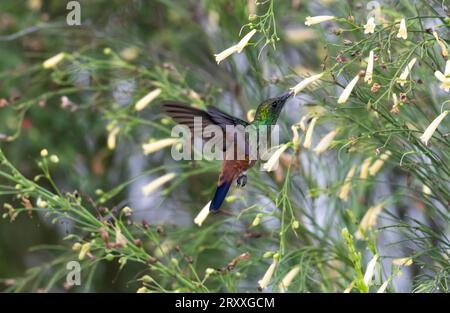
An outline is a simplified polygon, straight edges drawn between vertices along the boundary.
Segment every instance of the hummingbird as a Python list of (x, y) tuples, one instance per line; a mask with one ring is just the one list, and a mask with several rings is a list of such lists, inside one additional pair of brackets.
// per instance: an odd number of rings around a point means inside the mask
[[(230, 136), (227, 132), (227, 126), (236, 126), (240, 125), (244, 127), (251, 126), (258, 130), (258, 128), (267, 127), (276, 124), (285, 103), (294, 92), (290, 92), (275, 98), (270, 98), (260, 103), (256, 110), (254, 120), (250, 122), (237, 118), (222, 111), (213, 106), (208, 106), (206, 110), (191, 107), (178, 101), (163, 101), (161, 104), (162, 109), (178, 124), (187, 126), (192, 134), (199, 136), (206, 140), (208, 138), (203, 135), (194, 132), (194, 118), (201, 118), (201, 127), (204, 128), (210, 125), (215, 125), (219, 127), (223, 133), (224, 142), (223, 149), (225, 154), (230, 147), (230, 143), (234, 145), (233, 152), (238, 150), (235, 136)], [(215, 193), (209, 207), (210, 211), (218, 211), (220, 208), (233, 182), (236, 181), (238, 187), (244, 187), (247, 182), (247, 177), (246, 172), (255, 164), (256, 160), (249, 158), (249, 154), (248, 147), (244, 147), (245, 155), (244, 159), (226, 158), (222, 161), (221, 169)]]

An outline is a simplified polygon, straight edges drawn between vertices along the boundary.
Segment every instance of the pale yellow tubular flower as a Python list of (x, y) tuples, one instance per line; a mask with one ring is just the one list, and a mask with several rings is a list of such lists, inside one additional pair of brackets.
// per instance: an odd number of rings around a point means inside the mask
[(115, 242), (117, 245), (122, 246), (122, 247), (126, 245), (128, 241), (124, 235), (123, 234), (119, 227), (116, 224), (115, 233)]
[(217, 54), (214, 54), (216, 62), (218, 64), (225, 59), (235, 53), (239, 53), (247, 46), (249, 41), (256, 32), (258, 32), (254, 29), (247, 34), (236, 44), (232, 46)]
[(41, 157), (45, 158), (46, 157), (48, 156), (48, 150), (46, 149), (42, 149), (40, 152)]
[(300, 266), (295, 266), (284, 276), (278, 287), (279, 287), (280, 292), (284, 292), (283, 293), (287, 291), (289, 286), (292, 282), (295, 277), (297, 276), (300, 271)]
[(428, 126), (420, 138), (421, 142), (426, 145), (428, 145), (429, 140), (431, 139), (434, 133), (444, 118), (448, 115), (449, 111), (448, 110), (443, 112), (440, 115), (434, 119), (432, 123)]
[(372, 159), (372, 157), (369, 157), (364, 160), (361, 166), (360, 177), (361, 180), (363, 180), (367, 179), (369, 173), (369, 169)]
[(423, 184), (422, 189), (422, 193), (427, 196), (431, 195), (432, 191), (431, 190), (426, 184)]
[(292, 90), (294, 92), (294, 96), (303, 90), (308, 86), (314, 82), (322, 78), (324, 74), (325, 73), (320, 73), (306, 78), (299, 83), (295, 86), (289, 89)]
[(119, 134), (120, 128), (118, 127), (114, 127), (109, 133), (107, 139), (107, 145), (108, 149), (113, 150), (115, 149), (116, 145), (116, 139), (118, 132)]
[(372, 176), (376, 175), (383, 165), (386, 160), (390, 157), (392, 153), (389, 151), (387, 151), (381, 155), (370, 167), (369, 170), (369, 174)]
[(443, 41), (439, 38), (439, 36), (436, 31), (433, 31), (433, 35), (435, 38), (437, 42), (441, 49), (441, 53), (443, 57), (447, 58), (449, 54), (448, 55), (448, 50), (446, 46)]
[(376, 26), (374, 17), (370, 17), (367, 21), (367, 22), (364, 26), (364, 34), (373, 34)]
[(306, 26), (310, 26), (316, 24), (317, 24), (328, 21), (334, 20), (336, 18), (333, 16), (315, 16), (313, 17), (309, 16), (307, 17), (306, 18), (305, 24)]
[(314, 117), (311, 121), (306, 132), (305, 139), (303, 145), (304, 148), (309, 149), (312, 143), (312, 139), (313, 133), (318, 117)]
[(399, 111), (399, 107), (397, 94), (395, 93), (392, 94), (393, 100), (393, 106), (391, 112), (394, 113), (398, 113)]
[(142, 146), (144, 154), (147, 155), (160, 150), (166, 147), (171, 146), (179, 142), (179, 139), (175, 138), (166, 138), (157, 141), (144, 144)]
[(366, 213), (363, 217), (358, 228), (357, 232), (355, 233), (355, 237), (359, 240), (363, 240), (364, 238), (364, 234), (367, 230), (371, 229), (376, 225), (378, 218), (379, 214), (381, 213), (384, 206), (383, 202), (378, 204), (368, 209)]
[(221, 52), (217, 54), (214, 54), (215, 58), (215, 59), (217, 63), (218, 64), (225, 59), (238, 51), (236, 50), (238, 49), (236, 45), (234, 45)]
[(306, 126), (306, 121), (309, 117), (309, 115), (307, 114), (305, 115), (303, 115), (299, 123), (300, 129), (304, 132), (306, 132), (307, 127)]
[(384, 293), (387, 288), (387, 287), (390, 282), (389, 278), (388, 280), (385, 281), (380, 287), (377, 291), (377, 293)]
[(206, 219), (208, 216), (210, 212), (210, 207), (211, 201), (209, 201), (202, 209), (194, 219), (194, 223), (200, 227), (201, 227), (203, 223)]
[(248, 111), (246, 115), (247, 119), (248, 122), (252, 122), (254, 120), (256, 112), (254, 109), (252, 109)]
[(365, 83), (366, 82), (370, 85), (372, 82), (373, 74), (374, 56), (374, 52), (371, 50), (369, 54), (368, 62), (366, 71), (364, 79)]
[(435, 71), (435, 77), (442, 83), (440, 86), (440, 88), (448, 92), (450, 89), (450, 60), (447, 60), (445, 70), (445, 72), (443, 73), (439, 71)]
[(259, 287), (262, 289), (266, 289), (269, 285), (276, 268), (278, 262), (276, 258), (274, 258), (271, 264), (261, 280), (258, 281)]
[(327, 134), (321, 139), (317, 145), (313, 150), (317, 155), (319, 155), (327, 150), (330, 146), (333, 140), (338, 133), (338, 131), (337, 130), (333, 130)]
[(350, 82), (343, 91), (338, 100), (338, 104), (341, 104), (346, 103), (352, 91), (356, 85), (359, 80), (360, 76), (358, 73)]
[(397, 79), (397, 83), (398, 83), (402, 86), (404, 86), (407, 81), (408, 78), (411, 70), (412, 70), (412, 68), (416, 62), (417, 60), (417, 58), (413, 58), (408, 64), (401, 74), (399, 78)]
[(156, 89), (150, 92), (142, 98), (136, 102), (135, 106), (135, 110), (138, 111), (140, 111), (147, 107), (148, 105), (149, 104), (161, 94), (162, 90), (159, 88)]
[(354, 287), (354, 281), (352, 281), (350, 285), (342, 292), (345, 293), (350, 293), (351, 291)]
[(275, 170), (278, 164), (278, 161), (282, 154), (289, 146), (288, 144), (283, 144), (274, 152), (267, 162), (263, 164), (263, 168), (264, 170), (269, 172)]
[(347, 201), (348, 199), (349, 194), (351, 185), (351, 181), (354, 175), (356, 170), (356, 166), (354, 165), (353, 165), (347, 174), (346, 178), (345, 178), (343, 186), (342, 186), (338, 195), (339, 198), (344, 201)]
[(36, 202), (37, 207), (41, 208), (45, 208), (47, 206), (47, 202), (43, 200), (39, 197)]
[(249, 41), (257, 31), (256, 29), (253, 29), (242, 38), (236, 46), (237, 48), (237, 53), (239, 53), (247, 46)]
[(299, 136), (298, 132), (297, 127), (296, 125), (292, 125), (291, 128), (293, 134), (293, 138), (292, 141), (294, 145), (294, 146), (298, 146), (299, 144)]
[(140, 288), (135, 292), (138, 293), (150, 293), (150, 290), (144, 286)]
[(377, 264), (378, 256), (376, 253), (373, 258), (369, 261), (363, 280), (366, 286), (370, 286), (372, 282), (373, 276), (374, 276), (376, 264)]
[(43, 68), (48, 69), (54, 68), (54, 67), (62, 61), (63, 61), (66, 55), (66, 54), (62, 52), (48, 59), (42, 63)]
[(82, 245), (80, 251), (78, 258), (80, 261), (84, 260), (85, 257), (88, 252), (90, 251), (91, 245), (90, 243), (86, 243)]
[(399, 38), (401, 38), (405, 40), (407, 39), (407, 31), (406, 20), (403, 18), (400, 23), (400, 27), (398, 33), (396, 37)]
[(413, 264), (413, 260), (411, 258), (407, 257), (403, 258), (397, 258), (392, 260), (392, 264), (398, 266), (411, 266)]
[(163, 185), (176, 177), (176, 174), (174, 173), (168, 173), (156, 179), (143, 187), (142, 190), (143, 194), (146, 196), (150, 195), (153, 192)]

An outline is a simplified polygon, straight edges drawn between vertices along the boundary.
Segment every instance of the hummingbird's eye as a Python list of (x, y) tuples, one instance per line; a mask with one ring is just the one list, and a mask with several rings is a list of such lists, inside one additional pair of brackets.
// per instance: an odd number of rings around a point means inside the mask
[(276, 108), (278, 104), (277, 101), (274, 101), (272, 104), (272, 108)]

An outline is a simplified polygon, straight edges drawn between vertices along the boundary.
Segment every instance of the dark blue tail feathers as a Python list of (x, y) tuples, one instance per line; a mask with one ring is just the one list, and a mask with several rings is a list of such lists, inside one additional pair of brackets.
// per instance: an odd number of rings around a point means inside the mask
[(212, 201), (210, 205), (210, 211), (215, 211), (219, 210), (225, 198), (232, 183), (231, 181), (229, 182), (225, 182), (221, 184), (223, 185), (218, 186), (215, 193)]

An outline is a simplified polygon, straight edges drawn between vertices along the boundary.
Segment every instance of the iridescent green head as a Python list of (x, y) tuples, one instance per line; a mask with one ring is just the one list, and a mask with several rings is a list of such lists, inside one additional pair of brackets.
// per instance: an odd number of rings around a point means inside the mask
[(288, 93), (276, 98), (271, 98), (264, 101), (258, 106), (255, 116), (255, 122), (260, 124), (271, 125), (276, 124), (278, 118), (288, 98), (294, 93), (290, 92)]

